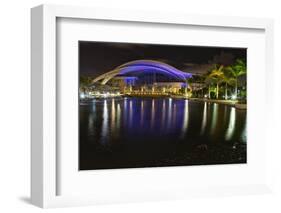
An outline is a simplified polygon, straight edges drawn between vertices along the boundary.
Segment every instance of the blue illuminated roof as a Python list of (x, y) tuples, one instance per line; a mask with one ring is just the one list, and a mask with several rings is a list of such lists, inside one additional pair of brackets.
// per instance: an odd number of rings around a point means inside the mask
[(192, 77), (193, 76), (189, 73), (183, 72), (169, 65), (158, 61), (150, 60), (137, 60), (135, 61), (129, 62), (118, 67), (115, 69), (119, 70), (119, 74), (123, 75), (131, 73), (144, 72), (148, 72), (146, 73), (152, 72), (156, 72), (164, 74), (172, 77), (179, 80), (184, 81), (188, 78)]
[(121, 65), (114, 69), (97, 77), (92, 81), (95, 82), (102, 80), (101, 84), (106, 84), (108, 81), (116, 76), (126, 76), (137, 75), (145, 73), (155, 73), (155, 72), (174, 78), (175, 80), (185, 82), (187, 78), (191, 78), (193, 74), (185, 72), (184, 72), (177, 69), (176, 68), (162, 62), (153, 60), (136, 60)]

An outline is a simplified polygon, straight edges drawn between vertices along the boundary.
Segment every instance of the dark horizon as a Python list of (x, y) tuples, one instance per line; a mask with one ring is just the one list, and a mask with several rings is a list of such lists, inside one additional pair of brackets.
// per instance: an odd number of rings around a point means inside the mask
[(161, 44), (150, 44), (130, 43), (108, 42), (79, 41), (79, 71), (80, 75), (95, 77), (111, 70), (124, 63), (135, 60), (155, 60), (163, 62), (175, 67), (176, 68), (186, 72), (197, 73), (204, 73), (211, 65), (216, 63), (226, 65), (232, 64), (237, 59), (242, 59), (246, 61), (247, 49), (245, 48), (208, 47), (198, 46), (175, 45)]

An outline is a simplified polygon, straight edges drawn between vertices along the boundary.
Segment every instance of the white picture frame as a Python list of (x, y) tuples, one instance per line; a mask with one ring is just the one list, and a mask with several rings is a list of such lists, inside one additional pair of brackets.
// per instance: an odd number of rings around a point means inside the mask
[[(31, 95), (32, 99), (31, 108), (32, 115), (31, 122), (31, 198), (32, 203), (43, 208), (52, 207), (84, 205), (89, 205), (99, 203), (106, 203), (151, 200), (179, 199), (189, 197), (241, 194), (246, 194), (270, 192), (270, 167), (270, 161), (266, 161), (266, 179), (262, 182), (258, 184), (225, 186), (205, 188), (200, 187), (200, 183), (194, 183), (195, 188), (187, 191), (186, 189), (172, 188), (160, 190), (155, 193), (145, 192), (141, 194), (129, 194), (118, 197), (118, 193), (107, 198), (106, 194), (100, 200), (95, 196), (84, 195), (74, 196), (57, 195), (58, 175), (60, 169), (57, 165), (58, 154), (57, 149), (57, 131), (56, 127), (57, 119), (57, 91), (58, 83), (56, 73), (57, 68), (56, 57), (56, 53), (57, 45), (56, 40), (57, 18), (71, 18), (94, 20), (112, 20), (130, 22), (139, 22), (159, 24), (178, 25), (189, 25), (207, 27), (214, 27), (232, 29), (252, 29), (263, 30), (265, 34), (265, 52), (266, 94), (265, 98), (266, 106), (272, 108), (273, 98), (268, 92), (273, 86), (271, 82), (274, 77), (273, 72), (273, 21), (269, 19), (246, 18), (236, 17), (223, 17), (196, 15), (165, 13), (157, 13), (145, 11), (132, 11), (66, 6), (42, 5), (31, 9), (31, 39), (32, 43), (31, 50), (32, 61), (31, 65), (32, 81)], [(264, 121), (266, 130), (264, 134), (266, 146), (270, 146), (270, 127), (273, 114), (271, 110), (268, 110), (267, 117)], [(177, 168), (173, 168), (171, 172), (177, 172)], [(269, 153), (264, 151), (268, 158)]]

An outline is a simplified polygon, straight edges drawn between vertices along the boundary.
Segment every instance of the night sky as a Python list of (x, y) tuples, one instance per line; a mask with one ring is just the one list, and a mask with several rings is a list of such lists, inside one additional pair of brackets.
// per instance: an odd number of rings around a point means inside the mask
[(111, 70), (124, 63), (135, 60), (157, 60), (166, 63), (183, 71), (194, 73), (205, 73), (210, 67), (214, 63), (226, 65), (232, 64), (237, 58), (246, 60), (246, 49), (236, 48), (206, 47), (190, 46), (168, 45), (143, 44), (129, 43), (98, 42), (79, 41), (79, 69), (80, 75), (95, 77)]

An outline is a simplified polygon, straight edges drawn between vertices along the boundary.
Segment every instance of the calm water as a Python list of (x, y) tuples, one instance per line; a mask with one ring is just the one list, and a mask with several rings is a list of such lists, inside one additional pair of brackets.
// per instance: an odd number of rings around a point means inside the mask
[(121, 168), (163, 166), (196, 165), (234, 163), (246, 163), (246, 110), (239, 110), (229, 106), (213, 103), (191, 101), (178, 99), (164, 98), (120, 98), (118, 99), (94, 100), (80, 103), (80, 148), (79, 153), (80, 159), (79, 166), (81, 170), (115, 168)]

